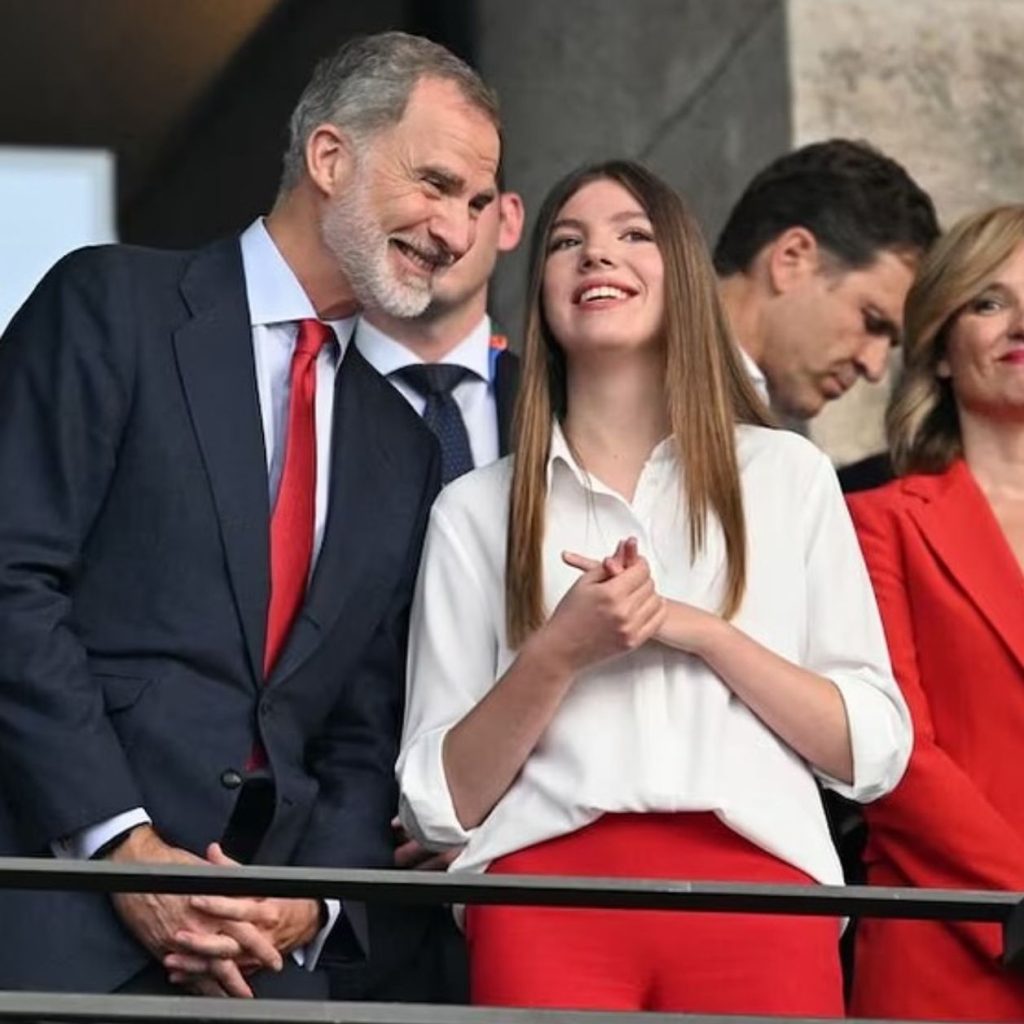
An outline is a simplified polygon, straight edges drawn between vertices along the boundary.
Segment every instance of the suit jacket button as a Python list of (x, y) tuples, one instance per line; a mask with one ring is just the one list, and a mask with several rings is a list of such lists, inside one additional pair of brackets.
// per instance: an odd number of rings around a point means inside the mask
[(233, 769), (227, 769), (220, 775), (220, 781), (223, 786), (228, 789), (235, 789), (241, 786), (243, 780), (239, 772)]

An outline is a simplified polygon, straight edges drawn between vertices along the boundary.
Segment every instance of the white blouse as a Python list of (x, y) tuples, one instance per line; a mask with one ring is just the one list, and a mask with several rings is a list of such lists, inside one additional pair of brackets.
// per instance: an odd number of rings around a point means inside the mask
[[(892, 790), (905, 770), (912, 743), (910, 715), (893, 678), (873, 592), (833, 469), (824, 455), (796, 433), (740, 425), (737, 442), (749, 551), (746, 596), (733, 624), (776, 653), (832, 680), (843, 697), (851, 735), (855, 781), (849, 786), (812, 768), (758, 719), (700, 659), (652, 641), (635, 651), (581, 673), (514, 782), (479, 827), (464, 830), (455, 814), (441, 758), (445, 733), (479, 702), (515, 659), (505, 632), (504, 574), (511, 464), (508, 458), (464, 476), (444, 489), (432, 511), (412, 614), (407, 699), (402, 750), (397, 766), (403, 824), (428, 848), (465, 847), (451, 868), (483, 872), (493, 859), (584, 827), (605, 812), (713, 811), (732, 830), (823, 883), (842, 883), (841, 866), (830, 839), (815, 778), (842, 795), (865, 803)], [(597, 559), (610, 554), (620, 539), (636, 536), (660, 595), (716, 611), (723, 593), (724, 537), (710, 515), (704, 552), (691, 563), (679, 465), (670, 439), (657, 446), (644, 466), (631, 504), (580, 468), (556, 425), (549, 460), (543, 565), (545, 605), (552, 610), (580, 574), (559, 557), (566, 548)]]

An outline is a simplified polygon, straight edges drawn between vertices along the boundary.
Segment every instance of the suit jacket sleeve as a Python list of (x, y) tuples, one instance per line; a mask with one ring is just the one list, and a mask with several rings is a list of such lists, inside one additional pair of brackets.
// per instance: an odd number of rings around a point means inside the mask
[[(865, 809), (874, 848), (912, 883), (921, 887), (1024, 890), (1024, 841), (957, 764), (943, 750), (936, 740), (927, 694), (918, 669), (917, 644), (908, 596), (896, 509), (874, 495), (850, 499), (851, 510), (881, 610), (895, 674), (911, 710), (915, 733), (915, 744), (906, 773), (894, 792)], [(954, 924), (983, 954), (994, 959), (1002, 954), (1000, 929), (990, 925), (958, 923)], [(934, 642), (935, 638), (920, 638), (920, 642)]]
[(41, 849), (64, 836), (143, 803), (118, 740), (105, 713), (102, 691), (90, 674), (86, 650), (74, 626), (73, 592), (91, 529), (116, 470), (117, 452), (131, 403), (132, 336), (112, 309), (130, 310), (131, 285), (113, 273), (105, 250), (78, 252), (61, 263), (42, 281), (0, 341), (0, 476), (5, 494), (0, 506), (0, 778), (18, 781), (4, 792), (26, 849)]

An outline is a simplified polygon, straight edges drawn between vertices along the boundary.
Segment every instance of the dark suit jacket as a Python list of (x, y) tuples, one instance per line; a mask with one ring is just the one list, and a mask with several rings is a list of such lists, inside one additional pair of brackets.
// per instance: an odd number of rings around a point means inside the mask
[[(849, 504), (878, 599), (895, 673), (913, 716), (916, 742), (904, 779), (890, 795), (865, 807), (869, 833), (866, 857), (870, 882), (886, 885), (1024, 890), (1024, 776), (1017, 768), (1024, 746), (1024, 577), (990, 507), (963, 461), (957, 461), (944, 474), (906, 476), (880, 489), (850, 497)], [(853, 1007), (856, 1015), (899, 1018), (1018, 1019), (1024, 1018), (1024, 979), (998, 968), (1002, 939), (998, 925), (866, 920), (860, 921)]]
[(512, 450), (515, 402), (518, 393), (520, 376), (520, 358), (509, 349), (505, 349), (498, 356), (496, 361), (494, 386), (497, 411), (499, 442), (499, 452), (501, 456), (508, 455)]
[[(261, 669), (268, 593), (268, 490), (266, 466), (239, 245), (234, 239), (191, 254), (107, 246), (72, 254), (49, 273), (0, 339), (0, 650), (0, 854), (48, 856), (49, 843), (130, 808), (144, 806), (165, 840), (197, 852), (222, 835), (237, 798), (229, 770), (241, 768), (259, 736), (277, 786), (272, 821), (253, 859), (267, 863), (327, 866), (389, 866), (391, 857), (389, 822), (395, 806), (393, 771), (402, 703), (407, 616), (425, 522), (439, 480), (436, 444), (410, 409), (350, 346), (337, 375), (328, 523), (308, 597), (278, 663), (264, 686)], [(146, 955), (121, 926), (100, 894), (0, 893), (0, 986), (101, 991), (115, 988), (146, 963)]]
[(879, 452), (841, 467), (837, 473), (843, 493), (850, 494), (879, 487), (891, 481), (895, 476), (888, 452)]
[[(429, 1003), (462, 1003), (468, 1000), (468, 980), (463, 937), (454, 924), (449, 908), (370, 904), (368, 917), (371, 954), (369, 964), (348, 963), (335, 965), (332, 970), (331, 991), (336, 998), (350, 1000), (375, 1000)], [(503, 349), (495, 359), (494, 384), (500, 456), (510, 454), (513, 437), (514, 409), (520, 381), (520, 357), (508, 349)]]

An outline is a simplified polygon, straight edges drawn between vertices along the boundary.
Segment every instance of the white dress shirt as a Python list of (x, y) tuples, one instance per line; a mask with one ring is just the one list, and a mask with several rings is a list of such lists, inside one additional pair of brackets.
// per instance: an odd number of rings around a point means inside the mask
[[(315, 308), (268, 233), (262, 220), (257, 220), (242, 235), (240, 241), (252, 330), (256, 377), (266, 450), (269, 492), (272, 508), (278, 490), (286, 451), (291, 362), (300, 319), (318, 319)], [(325, 345), (318, 356), (316, 366), (316, 471), (314, 543), (310, 569), (312, 575), (322, 544), (328, 503), (335, 375), (355, 325), (355, 317), (327, 322), (334, 332), (338, 343)]]
[[(452, 390), (452, 396), (459, 408), (465, 424), (475, 467), (487, 465), (500, 457), (496, 399), (491, 372), (491, 347), (492, 323), (486, 314), (469, 335), (445, 356), (443, 363), (462, 366), (472, 372)], [(427, 400), (396, 374), (399, 369), (425, 361), (404, 345), (385, 334), (366, 320), (360, 319), (355, 329), (354, 342), (364, 358), (401, 393), (419, 415), (423, 415)]]
[[(252, 333), (256, 377), (267, 462), (270, 508), (274, 503), (282, 472), (287, 438), (291, 359), (301, 319), (318, 319), (315, 308), (267, 231), (262, 219), (258, 219), (241, 236), (240, 245)], [(337, 337), (337, 345), (325, 345), (318, 356), (316, 367), (316, 472), (314, 542), (310, 571), (311, 576), (322, 544), (328, 502), (335, 374), (355, 323), (355, 317), (328, 322)], [(138, 825), (152, 823), (144, 808), (134, 808), (52, 844), (57, 857), (89, 858), (111, 840)], [(339, 913), (340, 903), (328, 899), (328, 923), (315, 940), (296, 958), (313, 965)]]
[(757, 364), (741, 345), (736, 345), (750, 382), (765, 403), (771, 405), (768, 391), (767, 380), (763, 372)]
[[(402, 821), (420, 841), (434, 848), (466, 847), (451, 867), (482, 872), (493, 859), (584, 827), (605, 812), (711, 811), (738, 834), (823, 883), (842, 883), (841, 865), (831, 843), (815, 778), (847, 797), (866, 802), (893, 789), (906, 767), (912, 740), (910, 717), (893, 677), (873, 592), (833, 469), (825, 456), (804, 439), (788, 432), (741, 425), (736, 432), (748, 543), (747, 592), (734, 625), (780, 655), (835, 682), (845, 704), (853, 752), (854, 780), (849, 786), (812, 768), (754, 715), (701, 659), (655, 643), (582, 672), (509, 789), (477, 828), (463, 829), (456, 816), (442, 764), (443, 738), (486, 694), (516, 658), (505, 632), (504, 574), (511, 464), (509, 458), (460, 478), (443, 491), (432, 511), (412, 615), (407, 703), (399, 773)], [(579, 468), (556, 426), (549, 460), (543, 564), (545, 605), (552, 610), (580, 574), (559, 557), (566, 548), (597, 559), (611, 553), (620, 539), (635, 535), (662, 596), (711, 610), (719, 608), (724, 578), (724, 540), (716, 519), (709, 517), (705, 551), (691, 563), (679, 465), (670, 439), (655, 447), (642, 472), (631, 503)]]

